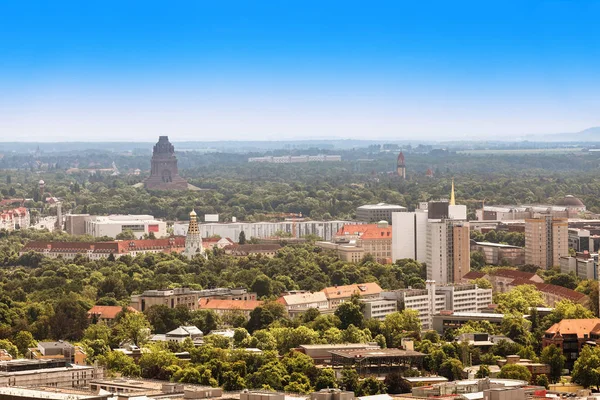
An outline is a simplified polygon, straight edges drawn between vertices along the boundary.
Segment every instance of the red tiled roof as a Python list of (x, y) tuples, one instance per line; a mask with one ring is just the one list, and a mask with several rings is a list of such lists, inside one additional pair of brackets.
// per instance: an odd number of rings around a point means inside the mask
[(534, 285), (540, 292), (545, 293), (553, 294), (563, 298), (571, 301), (578, 302), (582, 300), (588, 296), (584, 294), (561, 286), (544, 283), (533, 282), (529, 280), (525, 279), (515, 279), (507, 285), (511, 286), (528, 285)]
[(577, 338), (584, 339), (585, 334), (589, 335), (592, 332), (596, 332), (600, 331), (600, 319), (596, 318), (592, 319), (564, 319), (550, 327), (545, 333), (548, 334), (553, 334), (556, 336), (561, 336), (567, 334), (577, 334)]
[[(91, 317), (95, 315), (102, 319), (114, 319), (119, 313), (123, 311), (123, 307), (119, 306), (104, 306), (94, 305), (88, 312), (88, 316)], [(138, 311), (131, 307), (127, 307), (127, 310), (134, 312)]]
[(262, 305), (264, 301), (252, 300), (233, 300), (217, 299), (203, 298), (199, 300), (199, 307), (203, 309), (226, 310), (237, 310), (250, 311)]
[(322, 290), (325, 294), (328, 299), (337, 298), (346, 298), (351, 296), (356, 293), (363, 296), (381, 293), (382, 289), (378, 284), (374, 282), (369, 283), (355, 284), (342, 286), (332, 287), (328, 287)]
[(166, 250), (179, 248), (183, 249), (185, 246), (185, 237), (171, 237), (173, 238), (161, 239), (135, 240), (112, 241), (106, 242), (56, 242), (34, 241), (28, 243), (22, 248), (21, 252), (34, 251), (43, 251), (48, 250), (52, 252), (73, 253), (79, 252), (84, 253), (90, 251), (94, 253), (104, 253), (125, 254), (131, 251), (158, 250)]
[(463, 275), (463, 279), (470, 280), (481, 278), (485, 277), (486, 274), (479, 271), (469, 271), (467, 274)]
[(376, 224), (363, 224), (359, 225), (344, 225), (341, 229), (337, 231), (336, 236), (354, 235), (358, 235), (362, 239), (391, 239), (392, 235), (392, 230), (391, 226), (389, 226), (384, 228), (380, 227)]
[(536, 274), (534, 273), (523, 272), (521, 271), (509, 269), (497, 269), (492, 272), (491, 275), (494, 275), (503, 277), (519, 279), (519, 278), (523, 279), (530, 280), (536, 276)]

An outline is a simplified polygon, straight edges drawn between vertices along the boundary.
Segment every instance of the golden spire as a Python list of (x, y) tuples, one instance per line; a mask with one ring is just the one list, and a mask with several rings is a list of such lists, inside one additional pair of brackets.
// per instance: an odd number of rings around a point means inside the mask
[(455, 202), (455, 193), (454, 184), (454, 180), (452, 177), (452, 184), (451, 189), (450, 202), (449, 204), (453, 206), (456, 205)]
[(188, 230), (188, 234), (193, 233), (199, 233), (199, 229), (197, 221), (197, 215), (195, 211), (193, 210), (192, 210), (189, 215), (190, 215), (190, 221)]

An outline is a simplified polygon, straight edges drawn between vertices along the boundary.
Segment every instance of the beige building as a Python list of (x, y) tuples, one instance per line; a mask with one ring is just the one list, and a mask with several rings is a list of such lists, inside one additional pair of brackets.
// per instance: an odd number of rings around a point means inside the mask
[(525, 263), (547, 268), (560, 265), (560, 258), (565, 257), (569, 255), (568, 248), (569, 241), (568, 228), (568, 220), (563, 218), (555, 218), (548, 215), (543, 217), (530, 219), (525, 219)]
[(392, 256), (392, 229), (387, 221), (381, 221), (376, 224), (348, 225), (344, 225), (335, 235), (333, 239), (334, 243), (340, 246), (335, 247), (341, 257), (349, 258), (346, 261), (353, 261), (367, 254), (371, 254), (378, 262), (385, 263), (391, 262)]
[(354, 244), (342, 244), (327, 242), (316, 242), (315, 245), (323, 249), (328, 250), (332, 250), (336, 252), (339, 259), (343, 261), (349, 262), (353, 262), (357, 263), (361, 261), (365, 254), (364, 248), (358, 246)]
[(453, 274), (454, 282), (460, 282), (463, 276), (470, 271), (470, 229), (468, 223), (459, 225), (455, 225), (452, 227), (453, 231), (453, 267), (454, 271)]

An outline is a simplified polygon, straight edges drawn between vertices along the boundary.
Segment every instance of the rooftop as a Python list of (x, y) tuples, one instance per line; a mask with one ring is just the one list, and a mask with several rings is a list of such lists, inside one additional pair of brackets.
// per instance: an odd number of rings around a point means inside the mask
[(363, 205), (358, 207), (357, 209), (362, 210), (385, 210), (406, 211), (407, 209), (408, 208), (398, 205), (383, 203), (376, 203), (378, 204)]
[(380, 358), (385, 357), (424, 357), (425, 355), (423, 353), (411, 350), (405, 350), (394, 348), (386, 348), (382, 349), (376, 349), (372, 350), (366, 349), (344, 350), (338, 350), (329, 352), (332, 354), (343, 358), (352, 359), (352, 358), (357, 359)]
[(59, 391), (55, 389), (54, 390), (46, 388), (42, 390), (38, 389), (31, 389), (16, 387), (0, 387), (0, 396), (9, 396), (13, 398), (19, 397), (44, 399), (49, 400), (81, 400), (90, 399), (107, 398), (113, 395), (104, 395), (88, 394), (68, 392), (63, 390)]
[(316, 292), (314, 293), (307, 293), (293, 294), (282, 296), (282, 302), (287, 305), (295, 305), (316, 302), (327, 302), (327, 297), (324, 292)]
[(228, 310), (238, 309), (241, 310), (250, 311), (262, 305), (263, 303), (262, 301), (254, 300), (228, 300), (218, 299), (202, 298), (199, 302), (199, 307), (205, 309)]
[(369, 295), (378, 294), (382, 292), (381, 288), (378, 284), (374, 282), (368, 283), (356, 284), (341, 286), (328, 287), (322, 290), (328, 299), (343, 298), (347, 298), (351, 297), (355, 293), (361, 296), (365, 296)]
[(600, 332), (600, 318), (595, 318), (591, 319), (564, 319), (550, 327), (545, 333), (547, 334), (553, 334), (556, 338), (567, 334), (572, 335), (576, 334), (578, 338), (585, 339), (586, 334), (588, 338), (591, 332)]
[[(118, 306), (104, 306), (94, 305), (88, 312), (88, 316), (92, 317), (93, 316), (97, 316), (102, 319), (115, 319), (118, 314), (123, 311), (124, 307)], [(136, 312), (138, 311), (131, 307), (127, 307), (127, 311)]]
[(341, 229), (336, 232), (335, 236), (341, 237), (345, 236), (356, 235), (361, 239), (391, 239), (392, 235), (392, 226), (381, 226), (378, 224), (352, 224), (350, 225), (344, 225)]
[(523, 279), (516, 279), (510, 283), (510, 286), (515, 286), (528, 284), (530, 285), (534, 285), (540, 292), (544, 293), (553, 294), (572, 301), (578, 302), (583, 300), (588, 297), (584, 294), (571, 289), (566, 288), (561, 286), (544, 283), (533, 282), (529, 280)]

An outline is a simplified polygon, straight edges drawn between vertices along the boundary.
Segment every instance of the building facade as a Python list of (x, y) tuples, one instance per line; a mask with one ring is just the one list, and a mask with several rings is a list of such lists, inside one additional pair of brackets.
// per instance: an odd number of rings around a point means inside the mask
[(391, 262), (392, 254), (392, 229), (386, 221), (382, 221), (376, 224), (345, 225), (334, 235), (333, 242), (346, 245), (352, 245), (363, 249), (364, 255), (369, 254), (373, 256), (378, 262), (383, 263)]
[[(167, 237), (166, 222), (157, 220), (151, 215), (110, 215), (108, 216), (89, 216), (85, 218), (85, 233), (95, 237), (109, 237), (116, 238), (117, 235), (126, 231), (132, 231), (137, 238), (140, 239), (147, 235), (153, 234), (156, 238)], [(72, 220), (73, 225), (77, 220)]]
[(408, 210), (404, 207), (399, 205), (388, 204), (384, 203), (377, 203), (379, 204), (364, 205), (357, 208), (356, 213), (356, 220), (369, 223), (381, 221), (386, 221), (391, 224), (392, 222), (392, 213), (399, 212), (405, 212)]
[(484, 255), (486, 264), (491, 265), (500, 265), (506, 263), (509, 265), (519, 266), (525, 264), (525, 249), (521, 247), (498, 243), (482, 242), (471, 242), (471, 251), (476, 251), (480, 252)]
[(5, 229), (3, 230), (12, 231), (20, 229), (26, 229), (30, 227), (30, 214), (28, 209), (24, 207), (17, 207), (19, 208), (9, 209), (4, 211), (0, 211), (0, 230)]
[(49, 242), (35, 241), (29, 242), (20, 250), (20, 256), (30, 252), (35, 252), (51, 258), (61, 257), (65, 259), (72, 259), (78, 256), (88, 257), (91, 261), (106, 258), (111, 256), (116, 259), (124, 255), (129, 255), (134, 257), (140, 254), (155, 253), (180, 253), (184, 250), (185, 238), (181, 237), (173, 237), (166, 239), (129, 240), (104, 242)]
[(587, 252), (582, 253), (577, 253), (575, 257), (570, 256), (568, 257), (561, 257), (560, 262), (560, 267), (561, 273), (574, 274), (579, 278), (583, 280), (598, 280), (598, 254), (591, 254)]
[(153, 155), (151, 161), (151, 170), (150, 175), (144, 182), (146, 188), (152, 190), (188, 190), (188, 182), (180, 176), (178, 172), (177, 159), (174, 153), (174, 147), (169, 141), (167, 136), (159, 136), (159, 140), (155, 145), (153, 149)]
[(406, 175), (405, 158), (402, 151), (401, 151), (398, 156), (397, 161), (397, 169), (396, 171), (397, 175), (403, 179), (406, 179)]
[(436, 285), (436, 281), (427, 280), (425, 289), (404, 289), (381, 293), (384, 299), (397, 301), (400, 309), (410, 309), (418, 311), (420, 320), (424, 330), (433, 328), (433, 316), (443, 311), (450, 311), (472, 313), (477, 313), (487, 309), (492, 302), (492, 290), (479, 288), (476, 284)]
[(569, 242), (568, 227), (568, 223), (567, 219), (561, 218), (555, 218), (549, 215), (538, 218), (525, 219), (525, 263), (535, 265), (546, 269), (560, 265), (560, 258), (569, 255), (568, 248)]
[(190, 213), (190, 220), (186, 237), (185, 242), (185, 249), (183, 253), (186, 257), (190, 259), (197, 255), (204, 255), (205, 250), (203, 246), (202, 238), (199, 231), (196, 212), (193, 209)]

